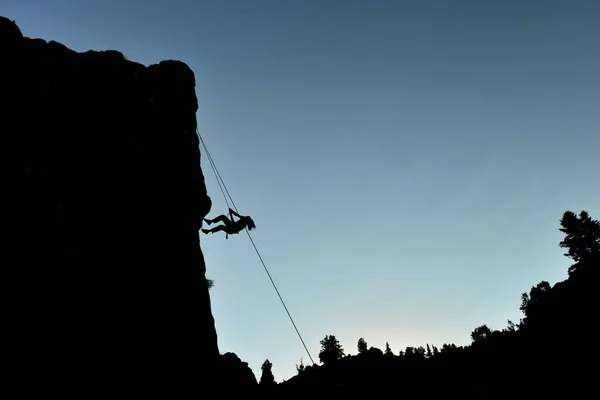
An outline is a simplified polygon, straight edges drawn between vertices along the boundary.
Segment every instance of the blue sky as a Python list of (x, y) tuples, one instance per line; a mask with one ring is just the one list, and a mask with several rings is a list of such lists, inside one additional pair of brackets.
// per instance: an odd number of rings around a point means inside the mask
[[(349, 354), (355, 354), (359, 337), (382, 350), (387, 340), (395, 353), (409, 345), (468, 344), (471, 330), (482, 324), (501, 330), (509, 318), (518, 323), (520, 294), (543, 279), (553, 283), (566, 278), (569, 261), (558, 246), (561, 237), (558, 221), (564, 211), (588, 210), (595, 219), (600, 218), (600, 50), (600, 4), (596, 1), (469, 1), (297, 0), (43, 1), (3, 0), (0, 13), (16, 21), (25, 36), (59, 41), (76, 51), (118, 49), (129, 59), (148, 65), (168, 58), (185, 61), (196, 72), (199, 129), (239, 210), (253, 217), (258, 228), (251, 234), (315, 360), (324, 335), (335, 334)], [(294, 376), (296, 363), (309, 360), (246, 234), (228, 238), (217, 234), (200, 237), (210, 278), (216, 281), (211, 293), (221, 352), (234, 351), (260, 376), (260, 365), (269, 358), (277, 381)], [(205, 156), (203, 165), (215, 215), (228, 211)]]

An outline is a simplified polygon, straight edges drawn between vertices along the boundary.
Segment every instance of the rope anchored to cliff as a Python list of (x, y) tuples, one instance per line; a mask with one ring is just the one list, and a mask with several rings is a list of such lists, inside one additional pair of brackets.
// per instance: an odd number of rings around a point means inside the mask
[[(248, 229), (253, 229), (254, 222), (249, 217), (241, 216), (238, 212), (237, 208), (222, 178), (198, 129), (195, 129), (200, 142), (208, 159), (222, 194), (229, 209), (230, 215), (233, 221), (233, 215), (237, 216), (241, 219), (235, 222), (241, 226), (245, 224), (243, 228), (246, 232), (255, 251), (259, 259), (287, 314), (300, 340), (312, 363), (314, 366), (315, 363), (291, 315), (260, 253)], [(209, 224), (215, 222), (220, 218), (218, 217), (212, 220), (206, 220)], [(206, 233), (222, 227), (222, 226), (209, 230), (202, 230)], [(247, 217), (250, 221), (244, 220), (242, 219)], [(225, 230), (229, 234), (225, 228), (220, 230)]]

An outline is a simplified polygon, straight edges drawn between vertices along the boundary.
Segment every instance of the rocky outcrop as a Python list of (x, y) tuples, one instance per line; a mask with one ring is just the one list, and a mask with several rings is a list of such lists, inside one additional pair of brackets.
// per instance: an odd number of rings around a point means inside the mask
[(231, 387), (235, 390), (242, 388), (248, 390), (257, 389), (258, 383), (254, 374), (247, 362), (242, 361), (235, 353), (227, 352), (221, 356), (219, 364), (222, 372), (221, 376), (223, 377), (222, 382), (223, 387), (220, 390), (221, 392), (226, 391), (227, 387)]
[(211, 206), (201, 169), (195, 115), (197, 108), (194, 73), (181, 61), (165, 61), (147, 67), (127, 60), (117, 51), (74, 52), (58, 42), (23, 37), (16, 23), (0, 16), (0, 76), (2, 91), (1, 112), (4, 170), (3, 186), (5, 242), (2, 266), (9, 302), (4, 324), (16, 374), (62, 386), (84, 385), (87, 389), (126, 384), (151, 391), (159, 384), (195, 385), (218, 355), (218, 351), (198, 231)]

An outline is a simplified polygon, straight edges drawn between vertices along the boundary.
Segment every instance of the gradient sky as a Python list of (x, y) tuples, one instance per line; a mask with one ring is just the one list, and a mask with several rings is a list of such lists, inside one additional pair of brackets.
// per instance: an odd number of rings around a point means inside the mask
[[(129, 59), (148, 65), (167, 59), (182, 59), (196, 72), (199, 129), (240, 212), (252, 215), (257, 225), (253, 237), (316, 362), (322, 337), (336, 334), (347, 353), (355, 354), (359, 337), (382, 350), (387, 340), (395, 353), (409, 345), (469, 344), (471, 330), (482, 324), (501, 330), (508, 319), (519, 322), (520, 294), (544, 279), (552, 284), (566, 278), (569, 262), (559, 247), (559, 220), (564, 211), (588, 210), (594, 219), (600, 218), (600, 23), (600, 1), (515, 1), (251, 0), (157, 0), (51, 1), (2, 0), (0, 14), (15, 20), (25, 36), (59, 41), (76, 51), (118, 49)], [(201, 238), (209, 276), (216, 281), (211, 293), (221, 352), (236, 352), (259, 377), (262, 361), (270, 359), (277, 382), (295, 375), (295, 365), (309, 360), (246, 234), (226, 238), (217, 234)], [(228, 211), (206, 157), (202, 160), (215, 215)]]

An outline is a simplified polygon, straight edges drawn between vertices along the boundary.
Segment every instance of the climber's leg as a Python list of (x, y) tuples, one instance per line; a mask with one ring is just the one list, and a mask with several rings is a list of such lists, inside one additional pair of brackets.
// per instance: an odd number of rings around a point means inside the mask
[(227, 226), (231, 224), (232, 223), (226, 215), (220, 215), (211, 220), (210, 220), (209, 224), (215, 223), (222, 222)]
[(220, 225), (215, 227), (210, 230), (211, 233), (215, 233), (221, 231), (226, 231), (226, 226), (222, 225)]

